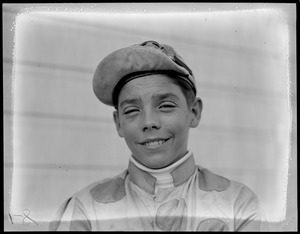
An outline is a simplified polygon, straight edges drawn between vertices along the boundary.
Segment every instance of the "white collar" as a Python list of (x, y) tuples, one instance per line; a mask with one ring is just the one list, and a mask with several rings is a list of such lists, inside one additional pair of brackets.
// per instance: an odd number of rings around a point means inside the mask
[(136, 166), (142, 170), (147, 172), (156, 178), (156, 186), (161, 188), (172, 187), (173, 187), (173, 178), (170, 172), (177, 167), (187, 160), (192, 154), (192, 153), (188, 151), (182, 158), (170, 165), (164, 168), (158, 169), (152, 169), (145, 166), (140, 163), (133, 158), (133, 156), (130, 157), (130, 161), (136, 165)]

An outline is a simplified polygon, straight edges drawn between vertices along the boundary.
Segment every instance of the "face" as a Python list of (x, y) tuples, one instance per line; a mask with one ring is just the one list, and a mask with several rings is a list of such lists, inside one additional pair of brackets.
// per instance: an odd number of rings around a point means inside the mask
[(197, 99), (191, 107), (188, 107), (186, 99), (179, 86), (175, 84), (173, 80), (165, 75), (156, 74), (135, 79), (127, 83), (122, 89), (119, 95), (118, 110), (114, 114), (114, 118), (119, 135), (124, 138), (135, 159), (142, 164), (150, 168), (156, 169), (165, 167), (182, 158), (187, 152), (187, 147), (189, 128), (197, 126), (199, 122), (202, 108), (200, 104), (201, 100)]

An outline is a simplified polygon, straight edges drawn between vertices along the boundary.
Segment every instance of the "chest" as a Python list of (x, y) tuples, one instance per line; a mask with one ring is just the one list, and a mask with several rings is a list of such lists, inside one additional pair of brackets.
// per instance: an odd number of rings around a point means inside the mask
[(232, 230), (234, 218), (233, 209), (234, 203), (223, 194), (216, 192), (206, 192), (199, 189), (197, 185), (197, 176), (191, 178), (188, 182), (178, 187), (157, 189), (154, 194), (150, 194), (144, 191), (128, 180), (125, 185), (126, 191), (126, 196), (117, 202), (103, 204), (93, 203), (93, 210), (95, 215), (95, 219), (92, 223), (93, 229), (102, 230), (137, 230), (160, 231), (190, 231), (203, 230), (210, 231)]

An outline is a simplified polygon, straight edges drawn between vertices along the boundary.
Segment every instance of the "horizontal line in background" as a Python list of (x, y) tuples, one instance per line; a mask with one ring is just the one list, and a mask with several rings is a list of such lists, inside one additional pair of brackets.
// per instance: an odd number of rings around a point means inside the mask
[(4, 167), (9, 169), (12, 168), (18, 168), (23, 169), (21, 168), (30, 169), (47, 169), (54, 170), (52, 169), (65, 170), (115, 170), (113, 171), (125, 169), (124, 168), (121, 164), (121, 166), (109, 165), (86, 165), (80, 164), (82, 165), (70, 164), (61, 164), (41, 163), (10, 163), (6, 162), (5, 164), (4, 162)]
[[(4, 114), (12, 116), (15, 115), (25, 117), (51, 119), (63, 120), (80, 121), (85, 121), (93, 123), (108, 123), (113, 125), (113, 119), (102, 117), (91, 117), (75, 115), (56, 114), (50, 113), (33, 112), (27, 111), (18, 111), (4, 110)], [(245, 127), (233, 126), (227, 126), (207, 125), (201, 125), (197, 128), (201, 131), (212, 132), (217, 132), (227, 134), (233, 134), (254, 135), (258, 137), (273, 135), (276, 129), (266, 129)]]
[(59, 114), (51, 113), (34, 112), (28, 111), (14, 111), (5, 109), (4, 112), (5, 115), (9, 115), (13, 116), (14, 115), (27, 117), (40, 118), (52, 119), (65, 120), (78, 121), (97, 122), (97, 123), (102, 122), (111, 122), (112, 120), (113, 119), (104, 118), (99, 116), (99, 117), (82, 116), (76, 115)]
[(11, 59), (7, 58), (3, 58), (3, 62), (5, 63), (9, 63), (13, 64), (13, 62), (16, 64), (20, 65), (31, 66), (41, 68), (57, 69), (69, 71), (75, 72), (86, 73), (91, 73), (91, 75), (94, 71), (94, 69), (82, 68), (81, 68), (77, 66), (63, 65), (51, 63), (45, 63), (30, 61), (18, 60), (14, 61)]
[[(214, 84), (202, 82), (201, 83), (196, 81), (196, 82), (200, 88), (199, 89), (215, 90), (218, 91), (227, 92), (244, 95), (247, 95), (263, 97), (282, 97), (285, 93), (281, 91), (277, 91), (265, 89), (262, 89), (247, 87), (232, 86), (224, 84)], [(77, 72), (89, 74), (91, 79), (87, 79), (85, 80), (89, 81), (92, 79), (92, 75), (95, 71), (93, 69), (83, 68), (79, 68), (75, 66), (63, 65), (54, 64), (29, 61), (18, 60), (16, 63), (20, 65), (36, 67), (40, 68), (57, 69), (73, 72)], [(12, 59), (4, 58), (3, 61), (5, 63), (13, 63)]]
[(247, 135), (251, 135), (256, 137), (260, 137), (273, 136), (276, 130), (276, 128), (271, 129), (266, 129), (250, 127), (230, 126), (226, 126), (208, 125), (201, 125), (197, 128), (201, 131), (213, 132), (216, 133), (216, 132), (224, 134), (234, 134), (239, 135), (237, 134)]
[(246, 87), (234, 86), (223, 84), (214, 84), (201, 82), (199, 85), (199, 89), (207, 90), (211, 90), (234, 93), (234, 94), (245, 95), (262, 97), (281, 98), (285, 95), (285, 92), (266, 89), (262, 89), (256, 88)]
[[(6, 170), (15, 168), (16, 169), (28, 169), (26, 170), (34, 169), (39, 170), (43, 169), (50, 170), (62, 170), (66, 171), (73, 170), (80, 171), (78, 170), (99, 171), (97, 170), (105, 171), (109, 171), (120, 172), (120, 173), (125, 170), (127, 165), (91, 165), (83, 164), (79, 165), (73, 164), (63, 164), (41, 163), (15, 163), (11, 162), (11, 163), (6, 162), (5, 164), (4, 162), (4, 167)], [(235, 168), (233, 172), (231, 168), (221, 168), (217, 167), (213, 169), (216, 171), (218, 170), (223, 171), (228, 171), (228, 173), (235, 174), (246, 173), (246, 170), (244, 169), (239, 168)], [(266, 172), (266, 168), (247, 168), (247, 170), (250, 170), (255, 172), (256, 173), (265, 173), (267, 177), (268, 172), (267, 174)]]
[[(79, 27), (84, 30), (91, 29), (98, 33), (101, 31), (107, 31), (120, 34), (136, 35), (140, 35), (147, 36), (151, 38), (156, 37), (167, 40), (171, 40), (168, 36), (161, 33), (156, 33), (152, 31), (142, 30), (120, 27), (116, 25), (108, 25), (100, 24), (98, 20), (97, 23), (88, 23), (81, 21), (72, 20), (65, 18), (55, 18), (48, 15), (39, 16), (40, 18), (45, 19), (55, 24), (56, 23), (60, 25), (64, 24), (72, 26)], [(261, 50), (256, 48), (249, 48), (242, 46), (231, 45), (223, 43), (223, 44), (206, 40), (196, 39), (192, 37), (185, 37), (173, 35), (172, 37), (172, 41), (185, 44), (189, 46), (192, 45), (197, 47), (210, 48), (216, 50), (221, 50), (226, 51), (233, 52), (246, 55), (255, 56), (258, 58), (269, 57), (276, 58), (277, 61), (280, 61), (280, 54), (272, 51)], [(202, 18), (204, 23), (210, 17), (207, 16)], [(4, 11), (8, 13), (12, 13), (8, 10)], [(236, 33), (234, 29), (232, 29), (232, 33)]]
[[(206, 48), (209, 48), (214, 50), (231, 52), (232, 53), (238, 53), (239, 55), (254, 56), (261, 59), (265, 57), (268, 58), (274, 58), (277, 62), (281, 58), (279, 53), (274, 53), (276, 52), (270, 51), (262, 50), (254, 48), (249, 48), (241, 46), (232, 45), (204, 40), (199, 39), (195, 39), (192, 37), (183, 37), (176, 35), (172, 35), (172, 41), (190, 46)], [(83, 22), (76, 21), (72, 21), (64, 19), (63, 22), (64, 23), (78, 27), (78, 25), (85, 29), (91, 27), (97, 34), (99, 31), (99, 29), (106, 31), (108, 31), (119, 34), (138, 35), (148, 36), (150, 38), (154, 37), (169, 40), (171, 39), (163, 34), (145, 31), (134, 29), (119, 27), (115, 25), (92, 24), (88, 24)], [(51, 18), (52, 22), (56, 21), (61, 23), (60, 19), (55, 19)], [(203, 18), (203, 22), (207, 19)], [(234, 32), (234, 29), (231, 30)]]

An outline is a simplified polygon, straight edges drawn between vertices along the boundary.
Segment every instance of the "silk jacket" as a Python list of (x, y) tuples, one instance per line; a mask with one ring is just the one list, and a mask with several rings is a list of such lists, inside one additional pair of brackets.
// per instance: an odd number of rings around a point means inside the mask
[(231, 181), (200, 166), (195, 165), (194, 157), (191, 156), (171, 172), (174, 186), (170, 188), (163, 188), (155, 189), (156, 178), (139, 168), (130, 161), (128, 169), (115, 177), (91, 184), (68, 199), (62, 204), (49, 226), (49, 230), (68, 230), (131, 231), (250, 231), (258, 231), (263, 230), (264, 217), (257, 197), (247, 186), (235, 181)]

